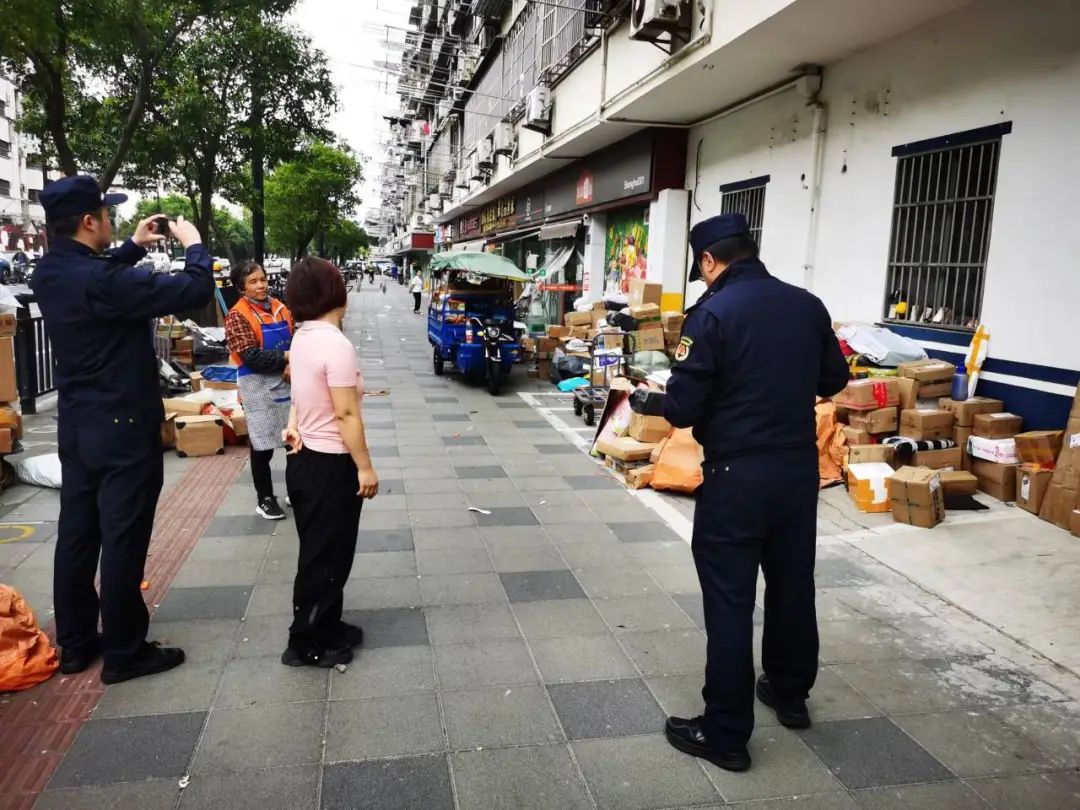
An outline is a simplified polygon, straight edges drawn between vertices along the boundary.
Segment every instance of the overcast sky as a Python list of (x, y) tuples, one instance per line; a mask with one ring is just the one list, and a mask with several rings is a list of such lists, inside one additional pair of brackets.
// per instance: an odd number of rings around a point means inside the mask
[(362, 189), (361, 221), (366, 209), (379, 207), (374, 181), (383, 154), (378, 138), (387, 131), (382, 115), (396, 113), (398, 102), (392, 78), (376, 69), (375, 63), (381, 61), (397, 62), (400, 58), (400, 50), (386, 47), (386, 37), (402, 41), (412, 0), (302, 0), (293, 15), (294, 20), (312, 39), (314, 44), (328, 56), (335, 83), (339, 89), (339, 108), (332, 121), (332, 128), (368, 161), (365, 166), (365, 182)]

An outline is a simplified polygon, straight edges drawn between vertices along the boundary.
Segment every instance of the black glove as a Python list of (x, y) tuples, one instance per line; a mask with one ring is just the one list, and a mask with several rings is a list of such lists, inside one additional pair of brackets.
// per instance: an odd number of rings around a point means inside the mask
[(632, 411), (647, 416), (663, 416), (666, 393), (640, 388), (632, 392), (629, 399)]

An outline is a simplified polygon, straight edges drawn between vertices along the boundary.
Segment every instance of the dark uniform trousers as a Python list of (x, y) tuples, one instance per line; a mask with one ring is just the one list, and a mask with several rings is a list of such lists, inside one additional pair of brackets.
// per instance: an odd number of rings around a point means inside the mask
[(316, 649), (330, 642), (342, 618), (343, 606), (343, 590), (350, 574), (356, 549), (358, 528), (363, 501), (358, 495), (357, 468), (350, 455), (321, 453), (305, 448), (299, 454), (288, 456), (286, 476), (287, 489), (296, 521), (299, 539), (298, 569), (294, 584), (293, 619), (289, 634), (289, 647), (301, 652)]
[[(163, 453), (159, 423), (145, 424), (125, 417), (122, 424), (108, 420), (107, 424), (84, 425), (62, 417), (59, 422), (58, 448), (62, 469), (61, 507), (54, 570), (54, 595), (58, 643), (62, 648), (85, 649), (96, 637), (99, 608), (102, 622), (105, 665), (122, 666), (145, 642), (149, 618), (141, 589), (148, 546), (151, 538), (155, 511), (163, 483)], [(95, 589), (95, 576), (100, 555), (101, 599)]]
[(761, 666), (779, 695), (806, 698), (816, 679), (818, 655), (814, 576), (818, 482), (817, 452), (813, 446), (806, 450), (772, 451), (703, 465), (704, 481), (698, 491), (692, 549), (701, 585), (707, 636), (704, 730), (711, 744), (724, 747), (745, 745), (752, 734), (754, 719), (753, 619), (758, 567), (763, 570), (766, 586)]

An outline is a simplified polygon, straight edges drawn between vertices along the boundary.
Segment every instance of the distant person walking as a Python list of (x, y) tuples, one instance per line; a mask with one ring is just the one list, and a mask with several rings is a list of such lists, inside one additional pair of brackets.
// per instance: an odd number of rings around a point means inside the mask
[(362, 644), (363, 629), (343, 622), (343, 591), (353, 564), (363, 499), (376, 497), (380, 485), (367, 448), (361, 405), (363, 386), (354, 346), (341, 330), (347, 304), (347, 290), (339, 269), (322, 259), (306, 258), (297, 265), (290, 278), (287, 297), (300, 324), (293, 340), (290, 358), (293, 403), (288, 426), (282, 437), (290, 449), (285, 477), (299, 536), (299, 557), (293, 595), (293, 620), (282, 662), (289, 666), (331, 667), (352, 661), (352, 649)]
[(414, 314), (419, 314), (421, 309), (421, 299), (423, 288), (423, 281), (420, 274), (416, 273), (411, 280), (409, 289), (414, 298)]

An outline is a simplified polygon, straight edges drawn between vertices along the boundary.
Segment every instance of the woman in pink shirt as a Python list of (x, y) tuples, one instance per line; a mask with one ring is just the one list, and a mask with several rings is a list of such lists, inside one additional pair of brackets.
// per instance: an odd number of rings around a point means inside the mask
[(363, 499), (376, 497), (379, 484), (367, 447), (360, 403), (363, 387), (352, 342), (340, 331), (347, 304), (347, 291), (340, 271), (331, 262), (306, 257), (292, 269), (285, 293), (298, 327), (290, 351), (292, 402), (289, 424), (282, 437), (291, 449), (287, 461), (286, 483), (299, 535), (299, 559), (293, 597), (293, 620), (282, 662), (290, 666), (310, 665), (327, 668), (352, 661), (352, 649), (362, 644), (362, 628), (342, 622), (343, 590), (352, 566)]

